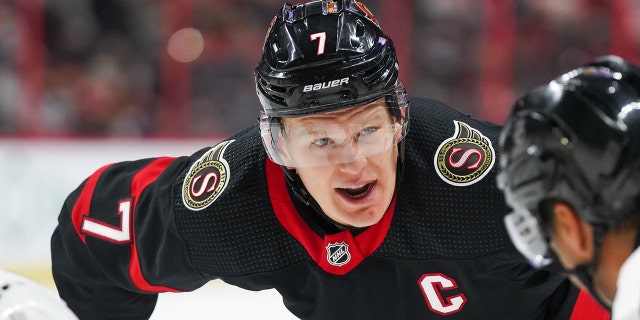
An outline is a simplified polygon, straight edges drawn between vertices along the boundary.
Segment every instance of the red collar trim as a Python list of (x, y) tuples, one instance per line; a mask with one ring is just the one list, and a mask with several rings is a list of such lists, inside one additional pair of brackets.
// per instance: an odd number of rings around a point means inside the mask
[(326, 235), (324, 239), (317, 235), (305, 222), (295, 208), (288, 193), (284, 173), (280, 166), (267, 159), (266, 170), (269, 194), (274, 212), (281, 225), (304, 247), (307, 252), (320, 268), (326, 272), (337, 275), (344, 275), (351, 271), (378, 248), (384, 239), (389, 229), (393, 214), (396, 200), (395, 196), (381, 220), (376, 224), (354, 237), (349, 230), (330, 235)]

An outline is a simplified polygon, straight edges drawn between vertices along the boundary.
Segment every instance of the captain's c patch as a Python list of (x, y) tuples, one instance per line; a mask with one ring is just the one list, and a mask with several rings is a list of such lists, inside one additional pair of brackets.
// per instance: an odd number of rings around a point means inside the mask
[(232, 143), (234, 140), (225, 141), (217, 145), (207, 152), (191, 166), (183, 182), (182, 191), (182, 197), (184, 205), (188, 208), (194, 211), (202, 210), (215, 201), (222, 193), (226, 187), (230, 178), (230, 172), (228, 163), (223, 157), (224, 152), (228, 145)]
[(477, 130), (462, 122), (454, 121), (455, 129), (454, 136), (443, 141), (437, 149), (434, 159), (434, 163), (437, 173), (441, 179), (450, 184), (456, 186), (467, 186), (475, 183), (482, 179), (493, 167), (495, 160), (495, 152), (489, 139), (483, 135)]

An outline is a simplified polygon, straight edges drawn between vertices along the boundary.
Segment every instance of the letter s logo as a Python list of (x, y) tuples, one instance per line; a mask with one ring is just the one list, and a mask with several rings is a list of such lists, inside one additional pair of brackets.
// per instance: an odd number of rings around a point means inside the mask
[(455, 168), (461, 168), (467, 162), (475, 155), (476, 159), (474, 163), (468, 166), (467, 169), (471, 170), (473, 169), (477, 169), (483, 160), (483, 153), (477, 149), (469, 149), (465, 151), (458, 161), (454, 161), (454, 156), (462, 150), (462, 148), (457, 148), (453, 147), (451, 153), (450, 153), (448, 161), (451, 166)]
[(443, 296), (443, 291), (455, 289), (458, 287), (455, 281), (444, 274), (438, 273), (431, 273), (429, 274), (424, 274), (418, 282), (425, 297), (428, 306), (430, 310), (441, 315), (448, 315), (460, 311), (468, 299), (461, 293), (448, 296)]
[[(209, 172), (205, 177), (198, 191), (194, 190), (196, 185), (202, 177), (202, 175), (199, 175), (194, 178), (191, 184), (191, 192), (194, 197), (199, 197), (206, 192), (210, 192), (214, 190), (217, 185), (218, 179), (218, 175), (213, 172)], [(210, 183), (210, 181), (212, 178), (214, 182)], [(207, 186), (211, 186), (207, 189), (206, 188)]]

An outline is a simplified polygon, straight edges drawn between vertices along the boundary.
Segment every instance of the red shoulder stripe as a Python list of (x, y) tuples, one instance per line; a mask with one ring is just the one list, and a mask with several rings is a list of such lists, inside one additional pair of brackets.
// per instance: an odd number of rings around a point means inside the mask
[(297, 212), (287, 192), (286, 182), (283, 171), (278, 165), (268, 159), (266, 162), (266, 171), (268, 183), (268, 190), (276, 216), (280, 222), (291, 235), (306, 248), (310, 255), (317, 264), (320, 260), (321, 256), (321, 252), (316, 254), (316, 248), (322, 248), (324, 241), (311, 229)]
[(71, 214), (72, 223), (75, 230), (82, 242), (86, 244), (86, 237), (80, 230), (84, 216), (88, 215), (90, 211), (90, 205), (93, 193), (95, 189), (97, 182), (101, 175), (111, 164), (102, 167), (97, 170), (89, 177), (73, 207)]
[[(133, 216), (135, 216), (136, 212), (137, 202), (140, 196), (147, 186), (154, 182), (158, 177), (176, 158), (172, 158), (167, 157), (163, 158), (159, 158), (137, 173), (132, 180), (131, 185), (131, 195), (134, 200), (133, 209)], [(130, 276), (133, 283), (138, 289), (149, 292), (179, 292), (181, 291), (168, 287), (151, 285), (145, 278), (142, 272), (136, 242), (135, 223), (132, 227), (133, 242), (130, 245), (131, 258), (130, 262), (129, 271)], [(133, 217), (132, 220), (135, 221)]]

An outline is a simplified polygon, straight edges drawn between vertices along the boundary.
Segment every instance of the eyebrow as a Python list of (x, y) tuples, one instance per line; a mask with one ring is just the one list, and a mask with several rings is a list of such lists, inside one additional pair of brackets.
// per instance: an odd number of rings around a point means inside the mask
[(365, 118), (367, 115), (367, 111), (370, 115), (374, 115), (379, 112), (378, 108), (382, 108), (386, 110), (385, 102), (381, 100), (382, 98), (371, 103), (351, 108), (325, 113), (309, 116), (298, 118), (287, 119), (286, 122), (291, 123), (292, 121), (303, 124), (312, 123), (317, 120), (321, 122), (328, 120), (332, 120), (342, 118), (347, 118), (343, 121), (349, 121), (349, 119), (365, 114)]

